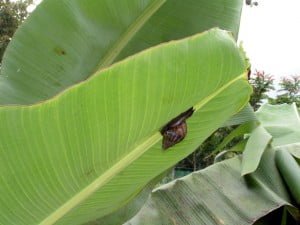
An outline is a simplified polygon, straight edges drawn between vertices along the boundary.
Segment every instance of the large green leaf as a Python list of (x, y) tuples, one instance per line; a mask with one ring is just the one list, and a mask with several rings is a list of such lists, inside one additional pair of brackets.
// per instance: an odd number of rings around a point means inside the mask
[(298, 111), (295, 103), (291, 105), (286, 104), (278, 105), (273, 105), (265, 104), (255, 113), (264, 128), (271, 134), (273, 139), (272, 144), (274, 146), (281, 146), (291, 144), (296, 144), (300, 142), (300, 119)]
[(123, 206), (116, 211), (110, 214), (84, 224), (85, 225), (116, 225), (123, 224), (123, 223), (131, 218), (142, 208), (149, 196), (149, 195), (154, 188), (157, 183), (163, 179), (161, 178), (165, 178), (167, 173), (165, 172), (160, 175), (147, 184), (138, 194), (134, 194), (130, 200)]
[(283, 149), (276, 151), (276, 163), (278, 167), (278, 168), (282, 175), (284, 180), (285, 180), (288, 187), (294, 199), (299, 206), (300, 202), (300, 165), (293, 157), (289, 152), (284, 149)]
[(254, 172), (257, 168), (258, 166), (264, 151), (266, 149), (272, 138), (272, 136), (267, 132), (263, 126), (260, 125), (254, 129), (251, 134), (248, 140), (243, 153), (242, 172), (241, 170), (242, 175), (245, 175)]
[(210, 155), (214, 154), (221, 151), (223, 148), (235, 138), (239, 137), (243, 137), (246, 134), (248, 134), (252, 132), (255, 128), (257, 125), (258, 124), (254, 121), (249, 121), (251, 122), (246, 122), (242, 124), (236, 128), (225, 137), (222, 142), (218, 145), (216, 149), (211, 152)]
[(299, 113), (295, 103), (288, 105), (290, 104), (274, 105), (264, 104), (256, 113), (257, 117), (262, 125), (268, 132), (272, 136), (272, 140), (271, 144), (278, 150), (289, 151), (295, 158), (300, 158), (300, 146), (299, 148), (300, 140), (300, 128), (299, 130), (300, 124)]
[[(257, 167), (263, 152), (266, 147), (271, 141), (272, 146), (282, 149), (282, 147), (289, 150), (294, 156), (300, 155), (298, 146), (300, 142), (300, 134), (299, 129), (300, 125), (299, 114), (297, 108), (295, 104), (290, 105), (286, 104), (280, 105), (274, 105), (264, 104), (255, 114), (261, 125), (254, 130), (250, 136), (243, 154), (243, 168), (242, 175), (253, 172)], [(248, 126), (245, 124), (241, 126)]]
[[(0, 131), (1, 135), (0, 148), (0, 224), (10, 225), (51, 224), (80, 224), (105, 216), (123, 206), (152, 179), (189, 154), (217, 128), (247, 103), (251, 90), (246, 78), (245, 60), (232, 37), (225, 31), (214, 29), (199, 35), (156, 47), (116, 64), (86, 81), (75, 86), (52, 99), (32, 106), (9, 106), (0, 108)], [(166, 151), (162, 151), (160, 128), (170, 120), (192, 106), (195, 110), (193, 116), (188, 119), (188, 133), (185, 140)]]
[(175, 224), (196, 225), (203, 225), (236, 224), (250, 225), (273, 210), (285, 205), (289, 206), (294, 212), (295, 216), (299, 215), (295, 208), (291, 207), (291, 201), (275, 164), (274, 155), (274, 151), (270, 148), (265, 152), (261, 163), (256, 172), (246, 176), (241, 177), (240, 173), (241, 169), (241, 159), (238, 157), (215, 164), (205, 169), (169, 183), (160, 187), (153, 191), (150, 198), (147, 203), (136, 216), (126, 223), (126, 225), (153, 225), (158, 224), (171, 225)]
[[(299, 172), (300, 166), (299, 162), (291, 156), (299, 157), (299, 126), (297, 127), (299, 120), (298, 112), (295, 105), (285, 105), (276, 106), (264, 105), (257, 113), (261, 125), (255, 129), (249, 139), (247, 152), (243, 157), (243, 162), (240, 158), (236, 158), (218, 163), (204, 170), (195, 173), (185, 178), (176, 180), (155, 190), (147, 203), (135, 217), (126, 223), (126, 225), (149, 224), (203, 224), (207, 225), (214, 224), (252, 224), (262, 217), (282, 206), (288, 206), (287, 208), (297, 221), (300, 221), (299, 209), (290, 206), (296, 202), (299, 204)], [(266, 128), (271, 134), (276, 148), (271, 148), (268, 144), (271, 138), (269, 133), (263, 128)], [(254, 172), (242, 177), (239, 174), (244, 171)], [(274, 221), (271, 223), (259, 223), (262, 224), (273, 224), (279, 221)]]
[(289, 144), (282, 146), (276, 147), (276, 149), (278, 149), (288, 151), (296, 158), (300, 160), (300, 143), (298, 142), (299, 143)]
[(75, 83), (86, 79), (96, 72), (123, 58), (150, 47), (164, 42), (189, 36), (206, 30), (212, 27), (219, 27), (233, 32), (236, 38), (238, 31), (242, 4), (242, 0), (186, 0), (182, 1), (174, 0), (103, 0), (99, 1), (93, 0), (44, 0), (16, 33), (8, 48), (3, 60), (0, 81), (0, 104), (30, 104), (47, 99)]

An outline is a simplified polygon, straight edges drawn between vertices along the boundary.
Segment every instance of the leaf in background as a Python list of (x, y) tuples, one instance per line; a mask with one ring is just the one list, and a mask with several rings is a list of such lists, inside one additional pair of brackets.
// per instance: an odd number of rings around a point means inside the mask
[(243, 152), (247, 143), (248, 139), (247, 137), (246, 139), (244, 139), (239, 142), (235, 145), (229, 149), (228, 150), (228, 151), (237, 152)]
[(226, 159), (233, 158), (233, 156), (236, 156), (238, 152), (243, 152), (247, 143), (248, 139), (244, 139), (242, 140), (229, 149), (227, 150), (225, 150), (217, 154), (214, 159), (214, 163), (216, 163), (222, 161)]
[(0, 79), (0, 104), (31, 104), (48, 99), (70, 86), (86, 79), (100, 70), (119, 60), (160, 43), (189, 36), (206, 30), (213, 27), (219, 27), (231, 31), (237, 38), (242, 4), (241, 0), (232, 0), (228, 1), (220, 0), (209, 1), (205, 0), (186, 0), (182, 1), (174, 0), (103, 0), (99, 1), (91, 0), (43, 0), (42, 2), (16, 33), (7, 50), (3, 60)]
[(272, 136), (265, 130), (263, 126), (260, 125), (254, 129), (252, 133), (251, 133), (244, 150), (243, 153), (242, 169), (241, 172), (243, 176), (250, 173), (254, 172), (257, 168), (258, 166), (264, 151), (266, 149), (272, 138)]
[(300, 159), (300, 142), (299, 144), (297, 143), (293, 144), (280, 146), (274, 149), (278, 149), (288, 151), (292, 154), (295, 158)]
[(275, 147), (289, 144), (298, 143), (300, 142), (300, 119), (298, 111), (294, 102), (292, 105), (285, 104), (279, 105), (273, 105), (265, 104), (259, 108), (256, 114), (262, 126), (271, 134), (273, 139), (272, 144)]
[(235, 138), (244, 136), (246, 134), (250, 133), (254, 130), (257, 125), (257, 122), (255, 121), (251, 121), (242, 124), (236, 128), (227, 135), (219, 145), (218, 145), (216, 149), (211, 152), (210, 155), (214, 154), (215, 153), (219, 152), (230, 142)]
[(276, 151), (275, 160), (276, 160), (276, 164), (278, 168), (292, 195), (297, 204), (300, 205), (300, 166), (290, 153), (284, 149), (282, 149)]
[(300, 143), (296, 143), (294, 144), (290, 144), (282, 146), (277, 147), (274, 149), (278, 150), (276, 149), (281, 150), (285, 150), (290, 152), (295, 158), (300, 159)]
[(228, 120), (223, 124), (223, 127), (228, 126), (238, 125), (249, 122), (257, 122), (257, 117), (256, 117), (252, 107), (248, 104), (240, 111), (236, 114), (234, 115)]
[(228, 151), (225, 150), (221, 152), (216, 155), (214, 159), (214, 163), (217, 163), (227, 159), (233, 158), (234, 157), (238, 155), (234, 152), (230, 151)]
[[(251, 90), (246, 78), (245, 61), (231, 36), (225, 31), (215, 29), (180, 41), (172, 42), (152, 48), (118, 63), (87, 80), (71, 88), (52, 99), (29, 107), (20, 106), (0, 107), (0, 131), (1, 135), (0, 150), (0, 224), (11, 225), (52, 224), (82, 224), (105, 216), (122, 207), (151, 180), (188, 155), (228, 118), (240, 110), (248, 101)], [(161, 147), (161, 135), (159, 131), (166, 123), (192, 106), (197, 111), (187, 120), (188, 132), (185, 140), (164, 152)]]
[[(126, 225), (151, 225), (162, 224), (166, 225), (181, 224), (189, 225), (196, 224), (210, 225), (229, 224), (238, 224), (249, 225), (270, 212), (282, 206), (286, 205), (291, 206), (289, 197), (275, 164), (274, 155), (274, 151), (269, 148), (265, 152), (259, 167), (254, 173), (243, 177), (240, 176), (241, 166), (241, 161), (238, 157), (218, 163), (200, 171), (192, 173), (192, 174), (155, 189), (147, 203), (134, 218), (127, 222)], [(295, 211), (295, 215), (299, 215), (299, 211)]]

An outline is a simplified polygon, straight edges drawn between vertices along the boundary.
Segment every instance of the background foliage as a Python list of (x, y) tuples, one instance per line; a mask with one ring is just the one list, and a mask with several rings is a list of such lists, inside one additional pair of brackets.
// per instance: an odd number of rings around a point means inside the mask
[[(294, 101), (299, 108), (300, 105), (300, 77), (295, 75), (291, 76), (282, 77), (279, 83), (279, 87), (275, 86), (274, 76), (271, 75), (262, 70), (256, 70), (251, 74), (249, 82), (252, 86), (253, 90), (249, 103), (253, 108), (256, 111), (262, 104), (267, 102), (273, 105), (287, 103), (291, 105)], [(229, 134), (238, 126), (228, 126), (226, 127), (220, 128), (216, 131), (193, 153), (185, 159), (178, 163), (176, 167), (176, 171), (175, 176), (180, 176), (180, 174), (184, 174), (204, 168), (213, 163), (215, 157), (218, 152), (210, 154), (215, 150), (228, 134)], [(229, 149), (237, 144), (241, 139), (241, 137), (236, 137), (230, 142), (226, 145), (226, 149)], [(270, 96), (269, 92), (274, 93)], [(231, 157), (235, 154), (228, 156)]]
[(1, 26), (0, 33), (0, 67), (4, 52), (13, 35), (20, 24), (27, 18), (28, 14), (27, 7), (31, 4), (33, 0), (26, 0), (13, 2), (9, 0), (0, 0), (0, 28)]

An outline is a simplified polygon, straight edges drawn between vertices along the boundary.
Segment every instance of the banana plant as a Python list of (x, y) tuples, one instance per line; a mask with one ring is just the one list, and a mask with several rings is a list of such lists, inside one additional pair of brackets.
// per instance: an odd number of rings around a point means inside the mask
[[(230, 1), (216, 0), (212, 1), (198, 0), (177, 1), (173, 0), (88, 1), (72, 0), (44, 0), (18, 30), (5, 53), (0, 75), (0, 137), (0, 224), (10, 225), (87, 224), (121, 224), (133, 215), (145, 199), (155, 180), (176, 163), (188, 155), (214, 131), (247, 104), (252, 89), (247, 81), (247, 60), (243, 52), (236, 44), (242, 2), (238, 0)], [(162, 143), (166, 131), (178, 133), (178, 127), (184, 132), (171, 148), (165, 149)], [(189, 117), (178, 121), (178, 116), (187, 111), (191, 112)], [(223, 29), (211, 28), (217, 26)]]
[[(131, 219), (124, 225), (171, 224), (198, 224), (215, 225), (219, 224), (272, 225), (297, 224), (300, 220), (300, 211), (299, 207), (300, 199), (300, 161), (299, 114), (295, 104), (274, 106), (265, 104), (256, 113), (258, 126), (253, 127), (242, 155), (214, 164), (203, 170), (195, 172), (185, 177), (173, 181), (155, 189), (142, 209)], [(249, 123), (233, 131), (232, 137), (241, 131), (249, 131)], [(268, 215), (277, 211), (278, 217), (271, 216), (267, 219)], [(283, 213), (278, 209), (284, 207)]]
[(98, 1), (92, 0), (87, 0), (83, 2), (79, 0), (44, 0), (17, 31), (6, 52), (1, 70), (0, 85), (0, 104), (31, 104), (49, 99), (67, 88), (92, 76), (100, 71), (121, 60), (136, 53), (161, 43), (184, 38), (207, 30), (213, 27), (218, 27), (231, 32), (236, 40), (239, 28), (242, 0), (227, 1), (219, 0), (208, 1), (204, 0), (188, 0), (184, 1), (170, 0), (127, 0), (123, 1), (111, 0)]

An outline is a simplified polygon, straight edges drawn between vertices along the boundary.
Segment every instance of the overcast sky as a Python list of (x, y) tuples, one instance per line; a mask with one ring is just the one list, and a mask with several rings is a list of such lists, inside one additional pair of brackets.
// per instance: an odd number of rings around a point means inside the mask
[(256, 69), (264, 71), (272, 75), (277, 79), (283, 76), (292, 75), (300, 75), (300, 0), (257, 0), (259, 4), (258, 6), (248, 7), (250, 6), (244, 6), (242, 14), (239, 37), (239, 40), (243, 42), (243, 45), (252, 64), (252, 70)]

